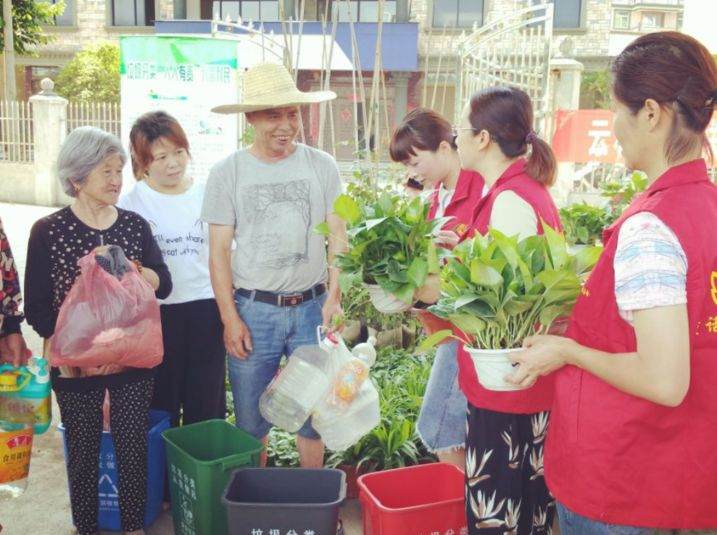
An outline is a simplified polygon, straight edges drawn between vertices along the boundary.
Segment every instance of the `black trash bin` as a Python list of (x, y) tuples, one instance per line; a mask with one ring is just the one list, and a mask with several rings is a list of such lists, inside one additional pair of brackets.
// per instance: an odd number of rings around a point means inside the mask
[(287, 533), (323, 535), (336, 535), (339, 523), (339, 508), (345, 497), (346, 484), (344, 471), (331, 469), (268, 468), (243, 468), (234, 471), (224, 493), (222, 501), (226, 508), (228, 531), (229, 535), (252, 535), (258, 533)]

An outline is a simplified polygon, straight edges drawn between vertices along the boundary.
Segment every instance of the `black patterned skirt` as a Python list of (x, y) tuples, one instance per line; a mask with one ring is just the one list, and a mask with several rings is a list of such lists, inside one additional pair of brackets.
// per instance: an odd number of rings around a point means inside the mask
[(549, 411), (530, 414), (509, 414), (477, 408), (469, 403), (466, 448), (466, 507), (469, 533), (473, 535), (528, 535), (551, 534), (555, 510), (555, 502), (548, 490), (543, 475), (543, 454), (549, 417)]

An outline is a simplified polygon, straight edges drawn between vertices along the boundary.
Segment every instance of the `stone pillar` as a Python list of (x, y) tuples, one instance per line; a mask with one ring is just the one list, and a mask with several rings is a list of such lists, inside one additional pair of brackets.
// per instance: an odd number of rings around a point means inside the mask
[[(553, 58), (550, 65), (552, 94), (550, 95), (551, 109), (554, 114), (558, 110), (575, 110), (579, 109), (580, 92), (582, 71), (584, 70), (583, 64), (573, 59), (565, 58)], [(558, 162), (557, 169), (557, 179), (551, 191), (558, 205), (566, 205), (569, 201), (569, 196), (572, 189), (575, 166), (573, 162)], [(551, 119), (548, 131), (552, 139), (553, 128)]]
[(583, 64), (573, 59), (563, 58), (555, 58), (550, 62), (552, 89), (552, 109), (574, 110), (579, 108), (579, 102), (581, 83), (581, 79), (584, 68)]
[(56, 171), (56, 163), (60, 148), (66, 137), (67, 123), (67, 109), (68, 101), (54, 93), (54, 82), (48, 78), (41, 80), (41, 92), (29, 99), (32, 107), (33, 119), (34, 153), (35, 187), (35, 204), (46, 206), (56, 206), (69, 204), (71, 200), (63, 191), (58, 181)]

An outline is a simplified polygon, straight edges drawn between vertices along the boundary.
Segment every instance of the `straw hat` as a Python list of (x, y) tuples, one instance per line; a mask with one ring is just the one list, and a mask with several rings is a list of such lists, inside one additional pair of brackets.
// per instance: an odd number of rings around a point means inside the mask
[(298, 90), (291, 75), (283, 65), (264, 63), (255, 66), (247, 70), (243, 76), (243, 101), (233, 104), (222, 105), (211, 109), (216, 113), (226, 114), (248, 112), (284, 107), (323, 102), (335, 99), (337, 95), (332, 91), (325, 91), (303, 92)]

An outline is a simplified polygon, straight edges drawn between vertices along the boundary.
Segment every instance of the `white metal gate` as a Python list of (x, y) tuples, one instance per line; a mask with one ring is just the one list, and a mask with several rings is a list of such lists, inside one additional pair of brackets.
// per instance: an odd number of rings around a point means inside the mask
[(458, 119), (467, 99), (475, 92), (488, 87), (499, 85), (512, 85), (526, 91), (532, 99), (536, 118), (535, 129), (544, 132), (549, 128), (547, 122), (552, 111), (550, 104), (550, 62), (552, 47), (553, 19), (553, 3), (548, 3), (528, 7), (486, 24), (469, 35), (460, 42), (458, 52), (459, 57), (457, 78), (456, 119)]

